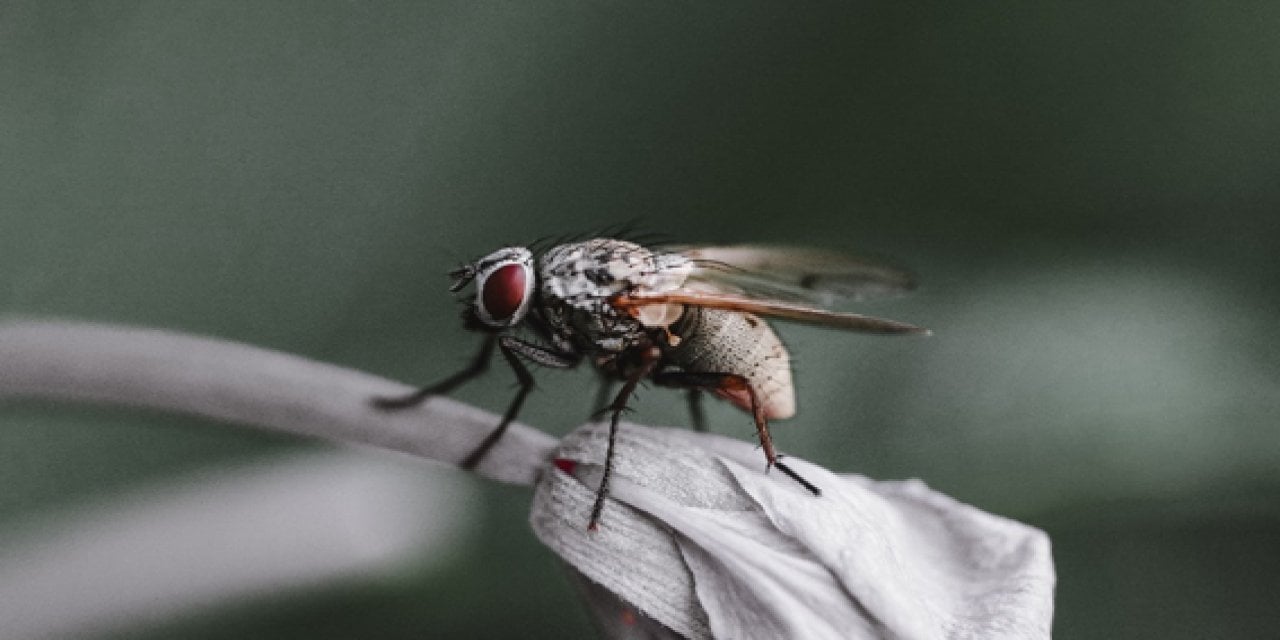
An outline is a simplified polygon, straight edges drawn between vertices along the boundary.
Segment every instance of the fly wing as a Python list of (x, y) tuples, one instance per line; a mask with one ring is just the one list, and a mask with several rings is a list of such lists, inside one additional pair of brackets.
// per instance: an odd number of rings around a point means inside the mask
[(750, 297), (757, 297), (829, 307), (841, 300), (858, 300), (905, 293), (915, 288), (915, 276), (903, 270), (837, 252), (808, 248), (767, 245), (733, 245), (729, 246), (684, 246), (669, 249), (690, 258), (696, 266), (690, 276), (691, 284), (704, 283), (706, 289), (738, 293)]
[(665, 305), (678, 304), (749, 313), (819, 326), (869, 333), (886, 334), (931, 334), (929, 330), (907, 323), (860, 314), (830, 311), (788, 301), (754, 298), (730, 293), (683, 289), (664, 293), (650, 292), (635, 292), (614, 297), (611, 302), (619, 308), (637, 313), (651, 305)]

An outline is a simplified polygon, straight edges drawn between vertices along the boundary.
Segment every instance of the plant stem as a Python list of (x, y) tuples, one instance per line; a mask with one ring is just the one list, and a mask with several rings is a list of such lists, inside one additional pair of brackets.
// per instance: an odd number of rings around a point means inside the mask
[[(393, 411), (378, 410), (369, 404), (372, 397), (404, 394), (410, 387), (370, 374), (246, 344), (161, 330), (85, 323), (28, 321), (0, 324), (0, 397), (26, 397), (140, 407), (191, 414), (226, 422), (342, 442), (374, 446), (457, 465), (498, 423), (498, 416), (447, 398), (433, 398), (415, 408)], [(555, 444), (554, 438), (523, 424), (515, 423), (475, 470), (479, 475), (502, 482), (532, 484)]]

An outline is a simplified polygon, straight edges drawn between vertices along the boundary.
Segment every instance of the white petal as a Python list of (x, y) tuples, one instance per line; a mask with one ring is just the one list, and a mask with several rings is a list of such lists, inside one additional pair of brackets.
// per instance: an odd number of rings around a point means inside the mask
[(1000, 638), (1048, 637), (1052, 618), (1054, 574), (1047, 536), (1038, 530), (964, 505), (931, 490), (919, 482), (876, 482), (856, 476), (840, 476), (791, 457), (787, 464), (824, 491), (816, 498), (780, 473), (763, 474), (764, 458), (750, 443), (710, 435), (624, 424), (619, 433), (611, 492), (598, 533), (585, 530), (604, 455), (607, 426), (596, 424), (579, 429), (562, 443), (559, 457), (579, 462), (572, 476), (556, 469), (546, 473), (537, 490), (531, 521), (539, 537), (586, 577), (612, 591), (641, 612), (685, 637), (762, 638)]

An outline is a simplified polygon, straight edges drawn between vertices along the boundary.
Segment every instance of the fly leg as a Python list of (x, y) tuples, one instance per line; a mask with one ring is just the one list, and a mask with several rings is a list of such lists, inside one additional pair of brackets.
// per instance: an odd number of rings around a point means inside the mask
[(540, 345), (527, 342), (508, 336), (501, 336), (497, 341), (500, 352), (511, 368), (516, 377), (519, 388), (497, 427), (459, 465), (465, 469), (473, 469), (505, 433), (507, 428), (517, 415), (527, 395), (534, 388), (534, 380), (528, 369), (520, 360), (521, 356), (541, 365), (559, 368), (570, 368), (577, 364), (578, 358), (573, 355), (559, 352)]
[(744, 376), (726, 373), (674, 372), (663, 372), (654, 376), (655, 383), (664, 386), (684, 388), (695, 392), (703, 389), (731, 391), (746, 391), (750, 399), (750, 408), (767, 461), (768, 467), (774, 467), (778, 461), (763, 409), (760, 405), (756, 391)]
[(497, 340), (495, 336), (490, 335), (485, 337), (482, 347), (467, 367), (451, 376), (437, 383), (427, 386), (403, 396), (378, 396), (371, 399), (371, 403), (377, 408), (385, 410), (396, 410), (416, 406), (431, 396), (445, 394), (486, 371)]
[(656, 347), (649, 347), (642, 352), (640, 365), (626, 380), (622, 388), (608, 409), (611, 413), (611, 417), (604, 471), (589, 520), (588, 529), (593, 531), (598, 529), (598, 524), (608, 492), (609, 482), (611, 478), (616, 438), (621, 413), (627, 408), (626, 404), (642, 379), (654, 369), (662, 356), (661, 351)]
[(613, 387), (613, 381), (600, 375), (599, 384), (595, 398), (592, 405), (591, 421), (596, 422), (606, 414), (609, 410), (609, 399), (612, 393)]
[(463, 370), (437, 383), (402, 396), (374, 397), (371, 401), (375, 407), (385, 410), (398, 410), (415, 406), (432, 396), (447, 393), (486, 371), (495, 347), (499, 349), (516, 376), (519, 388), (515, 397), (508, 407), (496, 429), (487, 436), (459, 465), (466, 469), (474, 468), (501, 437), (509, 424), (515, 419), (527, 395), (532, 389), (534, 384), (532, 376), (516, 355), (522, 355), (537, 363), (555, 367), (565, 368), (574, 366), (579, 361), (576, 357), (510, 337), (490, 335), (486, 337), (479, 352), (470, 364)]
[(683, 388), (695, 391), (704, 390), (746, 391), (750, 400), (750, 407), (761, 445), (767, 461), (766, 469), (775, 467), (816, 496), (821, 494), (820, 489), (802, 477), (783, 462), (774, 449), (766, 418), (755, 389), (743, 375), (725, 373), (711, 373), (676, 371), (655, 374), (653, 378), (656, 384), (663, 386)]
[(692, 425), (693, 429), (698, 432), (707, 432), (705, 416), (702, 405), (702, 390), (695, 388), (691, 388), (687, 390), (686, 397)]

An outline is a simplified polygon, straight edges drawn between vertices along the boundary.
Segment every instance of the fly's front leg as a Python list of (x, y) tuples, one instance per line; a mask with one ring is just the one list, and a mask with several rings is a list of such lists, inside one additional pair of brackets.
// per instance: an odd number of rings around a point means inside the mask
[(616, 438), (621, 413), (627, 408), (627, 402), (642, 379), (651, 373), (662, 357), (661, 351), (656, 347), (645, 348), (641, 355), (640, 364), (628, 378), (610, 406), (611, 417), (604, 471), (590, 517), (588, 525), (589, 530), (597, 530), (605, 500), (608, 495), (609, 482), (611, 478)]
[(541, 365), (558, 368), (569, 368), (578, 364), (578, 358), (571, 354), (563, 353), (538, 345), (526, 342), (510, 336), (501, 336), (497, 341), (500, 352), (511, 368), (516, 377), (519, 388), (516, 395), (510, 403), (499, 424), (460, 465), (463, 469), (473, 469), (504, 434), (507, 428), (517, 415), (527, 395), (534, 387), (533, 377), (520, 359), (521, 356)]
[(377, 408), (385, 410), (395, 410), (407, 408), (417, 405), (434, 395), (446, 394), (466, 382), (478, 376), (486, 371), (498, 338), (493, 335), (487, 335), (480, 350), (465, 369), (437, 383), (427, 386), (403, 396), (378, 396), (371, 399), (371, 403)]
[(760, 403), (757, 392), (745, 377), (737, 374), (675, 371), (657, 373), (653, 379), (657, 385), (688, 389), (692, 391), (702, 390), (745, 391), (748, 395), (750, 402), (750, 409), (767, 462), (767, 469), (775, 466), (786, 475), (815, 495), (821, 495), (820, 489), (799, 475), (781, 460), (774, 448), (763, 408)]

